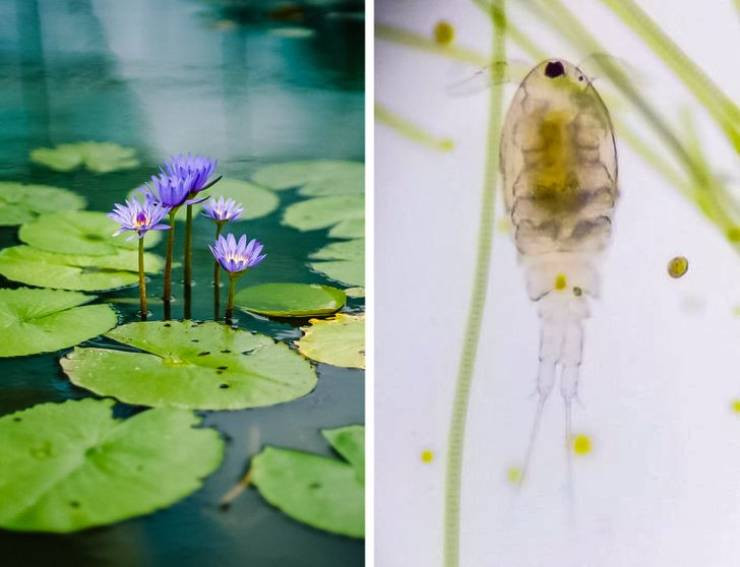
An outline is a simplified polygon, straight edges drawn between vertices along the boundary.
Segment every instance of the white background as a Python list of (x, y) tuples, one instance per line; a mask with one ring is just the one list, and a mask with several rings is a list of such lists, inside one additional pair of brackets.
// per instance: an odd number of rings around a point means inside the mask
[[(593, 453), (575, 459), (575, 510), (570, 519), (564, 490), (563, 411), (557, 389), (548, 404), (528, 480), (520, 493), (505, 478), (508, 467), (521, 464), (533, 414), (539, 326), (535, 307), (528, 299), (510, 235), (497, 229), (486, 305), (468, 416), (463, 479), (461, 566), (559, 567), (690, 566), (728, 567), (740, 564), (740, 416), (730, 410), (731, 401), (740, 395), (740, 320), (732, 312), (740, 302), (740, 258), (723, 236), (684, 198), (619, 141), (621, 194), (611, 246), (603, 261), (603, 293), (587, 322), (580, 395), (584, 406), (574, 408), (574, 430), (592, 437)], [(453, 138), (456, 150), (443, 154), (416, 144), (378, 123), (375, 135), (375, 475), (375, 560), (380, 567), (441, 565), (446, 444), (454, 389), (472, 283), (485, 155), (488, 91), (462, 97), (449, 96), (447, 87), (477, 69), (376, 39), (375, 99), (438, 136)], [(610, 52), (641, 72), (643, 92), (679, 130), (679, 111), (688, 105), (698, 121), (704, 146), (717, 169), (738, 185), (738, 158), (692, 97), (640, 40), (597, 0), (567, 2)], [(709, 2), (642, 0), (640, 4), (734, 101), (740, 100), (738, 14), (730, 0)], [(456, 42), (489, 54), (492, 30), (488, 19), (465, 0), (378, 0), (375, 21), (430, 35), (435, 23), (443, 18), (456, 26)], [(555, 56), (578, 62), (584, 57), (541, 26), (516, 2), (507, 2), (517, 25)], [(667, 260), (680, 253), (690, 260), (688, 275), (677, 281), (666, 276)], [(509, 57), (535, 64), (508, 42)], [(425, 448), (434, 451), (434, 461), (425, 465), (419, 456)], [(598, 89), (609, 89), (606, 79), (596, 79)], [(516, 85), (506, 86), (506, 106)], [(496, 218), (506, 216), (499, 200)]]

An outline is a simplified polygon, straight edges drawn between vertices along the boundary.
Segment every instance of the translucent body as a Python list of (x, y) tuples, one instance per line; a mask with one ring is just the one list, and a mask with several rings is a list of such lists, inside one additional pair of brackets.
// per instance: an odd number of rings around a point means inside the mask
[(514, 237), (521, 261), (525, 268), (529, 297), (538, 303), (542, 325), (537, 386), (539, 400), (524, 469), (529, 461), (543, 406), (555, 383), (557, 371), (560, 368), (560, 387), (566, 409), (566, 448), (570, 439), (570, 408), (577, 391), (583, 341), (582, 322), (588, 315), (588, 299), (598, 294), (597, 262), (610, 237), (614, 207), (618, 196), (616, 150), (611, 122), (606, 108), (590, 81), (577, 67), (561, 60), (549, 60), (537, 65), (525, 78), (514, 95), (502, 130), (501, 161), (506, 206), (514, 227)]

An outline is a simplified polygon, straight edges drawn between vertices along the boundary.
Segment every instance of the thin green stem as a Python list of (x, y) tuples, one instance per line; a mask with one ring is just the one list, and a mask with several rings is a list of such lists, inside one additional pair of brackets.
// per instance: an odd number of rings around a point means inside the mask
[[(214, 290), (214, 320), (218, 319), (220, 315), (220, 264), (216, 259), (214, 262), (213, 282)], [(216, 222), (215, 240), (218, 240), (223, 228), (223, 223), (219, 222)]]
[(171, 287), (172, 275), (172, 269), (175, 235), (175, 222), (176, 209), (169, 212), (169, 225), (170, 227), (168, 231), (166, 256), (165, 260), (164, 279), (163, 300), (166, 306), (171, 301), (172, 295)]
[(427, 132), (417, 125), (395, 113), (379, 103), (375, 103), (375, 117), (376, 121), (390, 127), (403, 136), (413, 141), (435, 150), (444, 152), (451, 151), (454, 147), (454, 143), (451, 139), (437, 137)]
[(230, 325), (233, 324), (233, 314), (234, 296), (237, 278), (234, 274), (229, 274), (229, 280), (228, 297), (226, 310), (225, 315), (225, 319), (226, 323)]
[(634, 0), (602, 0), (628, 27), (642, 39), (645, 43), (676, 75), (694, 95), (723, 130), (733, 145), (736, 151), (740, 152), (740, 108), (674, 43)]
[(146, 320), (148, 312), (147, 300), (146, 279), (144, 264), (144, 242), (143, 238), (139, 238), (138, 243), (138, 259), (139, 281), (140, 311), (141, 310), (140, 316), (142, 320)]
[[(460, 523), (462, 468), (466, 421), (472, 382), (488, 285), (493, 240), (497, 181), (499, 162), (499, 138), (501, 121), (503, 84), (494, 84), (490, 92), (486, 160), (481, 202), (476, 265), (471, 299), (468, 311), (464, 341), (457, 375), (448, 442), (445, 492), (444, 567), (458, 567), (460, 559)], [(506, 61), (505, 40), (506, 24), (504, 0), (494, 0), (493, 5), (497, 12), (494, 18), (493, 49), (494, 60)]]
[(186, 205), (186, 229), (184, 249), (184, 319), (191, 319), (191, 300), (192, 272), (192, 205)]
[(375, 38), (379, 40), (387, 41), (411, 47), (430, 53), (447, 57), (459, 61), (481, 67), (485, 66), (491, 63), (490, 59), (484, 55), (474, 50), (453, 45), (441, 45), (437, 43), (429, 37), (396, 27), (381, 24), (377, 24), (375, 28)]

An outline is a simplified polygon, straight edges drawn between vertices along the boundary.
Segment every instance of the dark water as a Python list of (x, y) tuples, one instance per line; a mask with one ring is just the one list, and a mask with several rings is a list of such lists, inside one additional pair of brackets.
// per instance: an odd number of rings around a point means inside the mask
[[(263, 162), (304, 158), (363, 159), (363, 36), (362, 5), (355, 2), (332, 3), (280, 12), (270, 2), (154, 1), (21, 0), (0, 2), (0, 178), (67, 187), (85, 195), (92, 210), (105, 210), (156, 171), (157, 164), (170, 153), (185, 151), (202, 152), (221, 159), (221, 173), (246, 179)], [(325, 533), (297, 523), (266, 504), (255, 490), (248, 490), (225, 513), (216, 506), (219, 499), (245, 471), (249, 458), (266, 443), (331, 455), (318, 429), (364, 422), (364, 377), (361, 371), (318, 365), (319, 382), (315, 391), (300, 400), (268, 408), (231, 412), (203, 412), (205, 424), (217, 428), (228, 439), (225, 461), (197, 493), (166, 510), (111, 526), (66, 536), (18, 534), (0, 530), (0, 565), (213, 565), (346, 566), (363, 564), (364, 542)], [(328, 242), (324, 231), (301, 233), (278, 224), (284, 207), (300, 198), (291, 191), (280, 193), (281, 207), (269, 216), (231, 227), (263, 241), (271, 257), (241, 281), (241, 285), (272, 281), (332, 283), (305, 267), (307, 255)], [(0, 415), (42, 403), (85, 397), (90, 394), (69, 384), (57, 362), (66, 352), (0, 360)], [(83, 140), (113, 141), (139, 149), (144, 165), (137, 169), (97, 176), (86, 172), (58, 173), (30, 164), (27, 153), (36, 146)], [(212, 238), (213, 226), (203, 219), (195, 224), (193, 318), (212, 319), (211, 258), (205, 246)], [(289, 342), (300, 336), (298, 326), (239, 313), (239, 325)], [(15, 228), (1, 228), (0, 248), (18, 243)], [(138, 305), (116, 304), (123, 322), (134, 320)], [(137, 298), (135, 289), (100, 295), (99, 301), (122, 297)], [(275, 29), (301, 27), (300, 37), (286, 37)], [(150, 282), (150, 298), (161, 294), (161, 277)], [(162, 305), (150, 304), (154, 320), (162, 317)], [(351, 300), (347, 309), (363, 310), (363, 300)], [(182, 317), (182, 301), (173, 305), (173, 317)], [(125, 415), (138, 409), (120, 405), (117, 410)], [(0, 286), (13, 287), (14, 283), (2, 280)]]

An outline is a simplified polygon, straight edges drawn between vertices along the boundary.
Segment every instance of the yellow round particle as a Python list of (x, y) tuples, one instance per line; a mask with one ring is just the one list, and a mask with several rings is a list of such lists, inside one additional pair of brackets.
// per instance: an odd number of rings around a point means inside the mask
[(586, 435), (582, 434), (578, 434), (573, 437), (572, 446), (573, 444), (573, 450), (576, 455), (584, 455), (589, 454), (592, 450), (592, 446), (591, 439)]
[(734, 399), (731, 404), (732, 412), (740, 414), (740, 399)]
[(668, 273), (672, 278), (679, 278), (683, 276), (687, 272), (688, 268), (688, 260), (682, 256), (678, 256), (670, 260), (667, 267)]
[(511, 484), (518, 485), (522, 482), (522, 471), (520, 468), (512, 466), (512, 467), (508, 468), (507, 473), (507, 479)]
[(728, 239), (732, 242), (740, 242), (740, 227), (733, 226), (727, 229), (726, 234)]
[(422, 462), (427, 464), (432, 462), (434, 458), (434, 453), (430, 450), (426, 449), (421, 452), (421, 458)]
[(437, 22), (433, 31), (434, 39), (437, 44), (445, 46), (450, 45), (453, 41), (455, 32), (453, 27), (448, 21), (442, 20)]
[(554, 285), (554, 289), (560, 291), (566, 289), (567, 285), (567, 279), (565, 275), (561, 273), (556, 275)]

